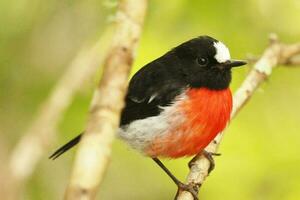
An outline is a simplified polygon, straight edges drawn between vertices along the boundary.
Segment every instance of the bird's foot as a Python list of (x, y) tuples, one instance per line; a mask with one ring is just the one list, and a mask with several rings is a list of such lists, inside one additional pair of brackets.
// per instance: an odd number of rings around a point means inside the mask
[(198, 200), (198, 192), (200, 185), (189, 183), (191, 184), (185, 184), (181, 182), (176, 183), (177, 187), (178, 185), (178, 190), (176, 196), (176, 198), (178, 194), (183, 191), (187, 191), (192, 195), (194, 200)]
[(210, 166), (208, 170), (208, 174), (210, 174), (210, 173), (215, 167), (215, 162), (213, 156), (219, 156), (222, 154), (218, 153), (209, 152), (205, 150), (203, 150), (203, 151), (196, 155), (188, 164), (189, 168), (191, 168), (194, 164), (197, 159), (201, 156), (203, 155), (206, 159), (207, 158), (210, 164)]
[(188, 184), (185, 184), (178, 180), (164, 165), (158, 158), (152, 158), (167, 174), (173, 181), (177, 186), (178, 188), (176, 196), (175, 195), (175, 200), (176, 200), (180, 192), (184, 191), (188, 191), (193, 196), (194, 200), (198, 200), (198, 195), (199, 187), (202, 185), (200, 184), (192, 183)]

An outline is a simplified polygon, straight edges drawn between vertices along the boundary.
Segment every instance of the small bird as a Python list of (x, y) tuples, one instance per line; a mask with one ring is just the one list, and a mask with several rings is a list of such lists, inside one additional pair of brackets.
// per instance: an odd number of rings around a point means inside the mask
[[(224, 129), (229, 121), (232, 108), (232, 95), (229, 87), (231, 80), (231, 68), (246, 65), (246, 62), (237, 60), (231, 60), (230, 53), (227, 47), (221, 42), (209, 36), (200, 36), (185, 42), (174, 48), (162, 56), (146, 65), (137, 72), (130, 81), (127, 94), (125, 98), (125, 106), (122, 112), (118, 134), (119, 138), (125, 141), (133, 148), (141, 152), (155, 161), (172, 179), (177, 185), (179, 190), (188, 190), (197, 200), (197, 192), (190, 185), (186, 185), (179, 181), (163, 164), (158, 158), (177, 158), (203, 154), (210, 160), (212, 169), (214, 165), (212, 154), (204, 150), (207, 145), (214, 139), (216, 135)], [(50, 158), (55, 159), (62, 154), (74, 146), (80, 141), (81, 134), (57, 150)]]

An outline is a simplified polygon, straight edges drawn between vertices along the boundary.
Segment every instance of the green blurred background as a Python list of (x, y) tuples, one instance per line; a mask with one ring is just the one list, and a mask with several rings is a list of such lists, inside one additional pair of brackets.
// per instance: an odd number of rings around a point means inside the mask
[[(8, 154), (34, 118), (40, 106), (79, 50), (94, 43), (111, 23), (116, 9), (113, 5), (116, 1), (82, 0), (0, 0), (0, 134), (2, 154)], [(200, 198), (218, 200), (230, 199), (257, 200), (291, 200), (300, 199), (300, 133), (300, 68), (277, 68), (271, 77), (255, 94), (249, 103), (230, 124), (220, 149), (222, 156), (216, 158), (216, 169), (207, 180), (200, 191)], [(246, 58), (248, 54), (260, 55), (268, 43), (268, 35), (273, 32), (277, 33), (283, 42), (300, 42), (300, 0), (213, 0), (209, 1), (199, 0), (175, 0), (171, 1), (151, 0), (135, 64), (134, 71), (178, 44), (193, 37), (204, 34), (213, 36), (229, 46), (233, 58)], [(176, 187), (164, 173), (149, 159), (142, 156), (120, 141), (115, 141), (111, 161), (104, 181), (99, 190), (99, 199), (117, 200), (160, 200), (171, 199), (175, 196)], [(47, 159), (48, 155), (41, 161), (26, 185), (23, 199), (44, 200), (61, 199), (68, 181), (74, 150), (54, 162)], [(93, 89), (99, 78), (95, 77), (84, 84), (60, 123), (56, 141), (49, 150), (49, 154), (57, 147), (77, 134), (84, 128)], [(177, 160), (165, 160), (166, 164), (179, 178), (184, 179), (188, 171), (187, 166), (188, 158)], [(250, 69), (249, 66), (234, 71), (232, 89), (236, 90)]]

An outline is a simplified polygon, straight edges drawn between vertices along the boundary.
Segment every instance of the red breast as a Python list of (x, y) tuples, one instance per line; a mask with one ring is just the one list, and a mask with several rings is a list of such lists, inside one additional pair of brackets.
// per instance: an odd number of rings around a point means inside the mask
[(172, 125), (169, 129), (168, 133), (154, 139), (146, 150), (146, 154), (153, 157), (157, 157), (157, 156), (174, 158), (194, 155), (202, 151), (215, 137), (215, 136), (225, 128), (229, 120), (232, 107), (232, 95), (230, 89), (218, 90), (212, 90), (205, 88), (201, 88), (199, 89), (189, 89), (186, 93), (186, 97), (178, 104), (176, 109), (183, 114), (184, 121), (183, 119), (181, 124)]

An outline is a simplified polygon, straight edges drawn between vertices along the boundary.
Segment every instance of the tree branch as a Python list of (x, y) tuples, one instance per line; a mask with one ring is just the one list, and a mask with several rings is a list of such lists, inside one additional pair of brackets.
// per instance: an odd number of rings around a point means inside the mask
[(147, 4), (147, 0), (121, 0), (120, 2), (116, 20), (116, 30), (112, 47), (109, 54), (106, 59), (102, 78), (98, 87), (95, 91), (91, 105), (90, 114), (85, 133), (81, 141), (76, 155), (70, 180), (66, 193), (65, 199), (69, 200), (80, 199), (94, 199), (97, 188), (101, 181), (109, 159), (111, 151), (111, 144), (114, 138), (115, 133), (118, 129), (121, 111), (124, 105), (124, 98), (127, 87), (128, 77), (135, 53), (136, 48), (140, 35)]
[(21, 185), (33, 172), (37, 163), (48, 148), (53, 140), (54, 139), (57, 125), (61, 120), (64, 113), (71, 103), (73, 98), (84, 82), (94, 75), (99, 65), (103, 62), (104, 56), (107, 48), (104, 44), (110, 34), (110, 31), (104, 33), (94, 45), (90, 48), (81, 50), (60, 79), (49, 96), (42, 105), (35, 119), (19, 141), (16, 146), (12, 151), (8, 165), (10, 177), (16, 185)]
[[(264, 52), (260, 59), (254, 64), (253, 68), (243, 82), (239, 89), (235, 92), (233, 100), (233, 109), (231, 115), (231, 119), (236, 116), (238, 112), (250, 99), (256, 90), (271, 74), (273, 69), (279, 65), (286, 65), (297, 64), (297, 62), (293, 60), (300, 55), (300, 43), (294, 44), (284, 44), (278, 41), (277, 35), (272, 34), (270, 37), (270, 45)], [(205, 180), (208, 175), (208, 171), (210, 164), (208, 160), (203, 156), (198, 156), (192, 164), (191, 168), (186, 180), (187, 184), (192, 184), (199, 189)], [(222, 139), (224, 133), (220, 133), (206, 149), (209, 152), (217, 152), (219, 146)], [(193, 196), (189, 192), (185, 191), (180, 191), (176, 197), (177, 200), (193, 200)]]

